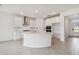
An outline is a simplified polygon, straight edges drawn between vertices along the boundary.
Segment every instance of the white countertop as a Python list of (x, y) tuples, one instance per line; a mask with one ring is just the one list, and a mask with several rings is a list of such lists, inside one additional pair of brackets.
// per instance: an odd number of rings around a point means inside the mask
[(31, 31), (25, 31), (22, 33), (24, 33), (28, 34), (26, 33), (31, 34), (29, 33), (34, 34), (32, 33), (37, 34), (35, 33), (44, 34), (51, 34), (51, 32), (44, 32), (46, 31), (41, 32)]

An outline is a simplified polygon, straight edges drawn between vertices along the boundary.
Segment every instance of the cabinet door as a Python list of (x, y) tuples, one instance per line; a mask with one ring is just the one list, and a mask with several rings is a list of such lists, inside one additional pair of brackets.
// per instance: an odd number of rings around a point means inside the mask
[(23, 23), (23, 17), (15, 16), (14, 21), (14, 26), (17, 27), (22, 27)]
[(21, 34), (23, 33), (21, 29), (16, 29), (14, 32), (14, 40), (17, 40), (22, 39), (23, 35)]
[(14, 21), (14, 39), (16, 40), (22, 38), (22, 31), (23, 21), (23, 17), (15, 16)]

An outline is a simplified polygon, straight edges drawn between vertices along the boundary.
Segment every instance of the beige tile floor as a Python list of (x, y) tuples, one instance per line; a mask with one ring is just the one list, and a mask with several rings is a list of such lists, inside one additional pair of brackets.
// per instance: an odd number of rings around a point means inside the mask
[(52, 42), (52, 47), (48, 48), (32, 48), (24, 47), (23, 44), (22, 40), (14, 41), (10, 41), (0, 42), (0, 55), (75, 55), (79, 54), (79, 38), (72, 37), (67, 39), (66, 40), (65, 42), (61, 42), (58, 40), (54, 39), (52, 40), (53, 44)]

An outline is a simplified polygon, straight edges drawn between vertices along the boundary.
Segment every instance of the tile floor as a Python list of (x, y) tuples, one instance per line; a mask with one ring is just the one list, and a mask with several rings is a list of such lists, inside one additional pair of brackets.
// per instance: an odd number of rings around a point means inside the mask
[(75, 55), (79, 54), (79, 38), (71, 37), (69, 38), (64, 42), (60, 42), (59, 40), (54, 39), (52, 40), (53, 44), (52, 42), (52, 47), (48, 48), (32, 48), (24, 47), (23, 44), (22, 40), (12, 41), (10, 41), (0, 42), (0, 55)]

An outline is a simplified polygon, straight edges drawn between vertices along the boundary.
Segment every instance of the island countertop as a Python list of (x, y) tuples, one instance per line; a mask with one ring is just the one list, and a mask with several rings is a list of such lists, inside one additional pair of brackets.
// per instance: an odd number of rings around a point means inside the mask
[(24, 46), (35, 48), (47, 47), (51, 47), (51, 34), (49, 33), (42, 32), (44, 33), (38, 32), (23, 32), (23, 37), (24, 41), (23, 42)]

